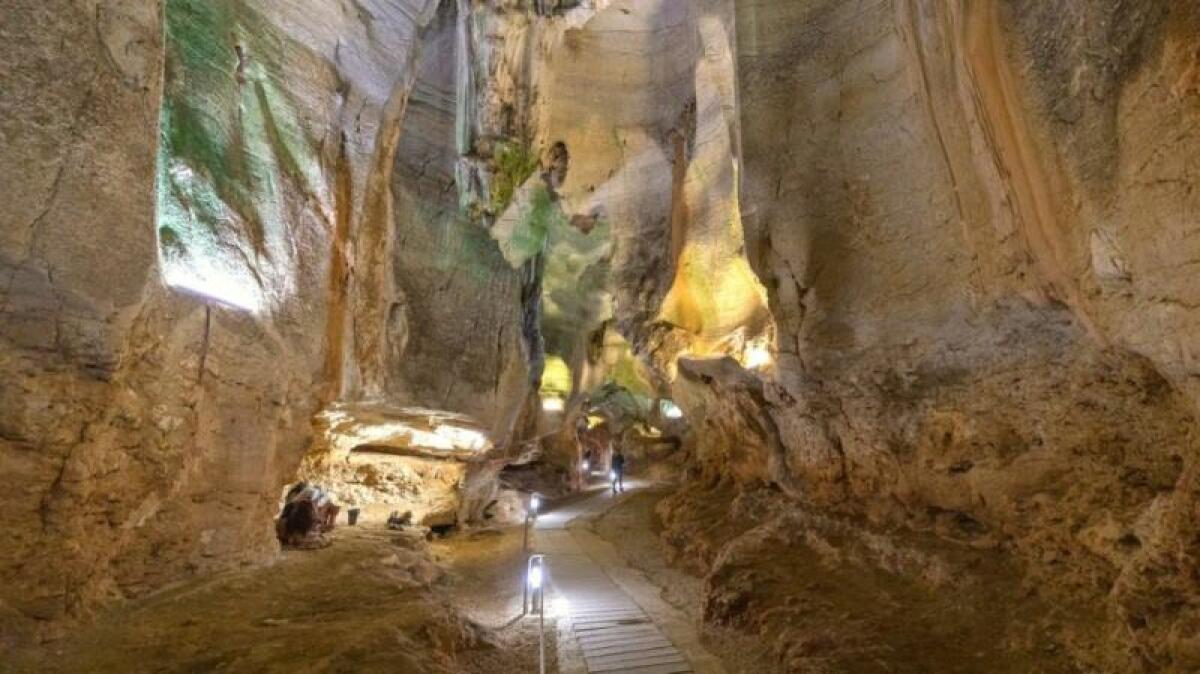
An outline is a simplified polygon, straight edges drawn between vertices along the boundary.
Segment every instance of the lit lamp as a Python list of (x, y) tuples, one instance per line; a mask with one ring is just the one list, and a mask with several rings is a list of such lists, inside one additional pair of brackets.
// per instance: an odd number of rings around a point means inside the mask
[(545, 665), (545, 631), (544, 622), (545, 614), (544, 593), (543, 589), (544, 573), (543, 569), (545, 561), (543, 554), (530, 555), (527, 565), (526, 585), (524, 589), (525, 596), (523, 600), (523, 615), (527, 615), (532, 610), (536, 610), (539, 618), (539, 673), (544, 674), (546, 670)]
[(530, 532), (532, 522), (537, 519), (538, 511), (540, 507), (540, 496), (536, 493), (531, 493), (524, 523), (524, 535), (523, 550), (529, 550)]
[(529, 570), (528, 579), (529, 586), (532, 591), (536, 593), (541, 589), (543, 577), (543, 572), (541, 563), (539, 562), (533, 565)]
[(760, 344), (753, 344), (744, 352), (744, 366), (749, 369), (760, 369), (771, 365), (773, 358), (767, 346)]
[(581, 468), (582, 472), (586, 474), (590, 472), (590, 463), (587, 459), (582, 462)]
[(523, 616), (535, 613), (542, 613), (544, 604), (543, 586), (545, 582), (545, 574), (544, 570), (545, 560), (545, 555), (540, 553), (530, 554), (527, 560), (527, 565), (522, 603), (523, 608), (522, 612)]

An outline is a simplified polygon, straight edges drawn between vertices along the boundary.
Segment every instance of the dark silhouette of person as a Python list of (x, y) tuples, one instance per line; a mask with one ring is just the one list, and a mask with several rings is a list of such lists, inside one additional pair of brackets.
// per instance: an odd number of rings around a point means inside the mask
[(614, 492), (624, 492), (623, 481), (623, 476), (626, 464), (626, 459), (620, 448), (616, 448), (611, 459), (612, 481)]

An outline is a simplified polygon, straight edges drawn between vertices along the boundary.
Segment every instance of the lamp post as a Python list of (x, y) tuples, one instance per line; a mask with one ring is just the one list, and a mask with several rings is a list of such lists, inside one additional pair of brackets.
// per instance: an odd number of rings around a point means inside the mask
[(545, 674), (544, 588), (545, 576), (545, 554), (535, 554), (529, 556), (527, 563), (527, 571), (524, 584), (523, 611), (522, 615), (528, 615), (530, 611), (536, 610), (539, 618), (539, 674)]
[(538, 493), (531, 493), (524, 523), (524, 531), (523, 550), (528, 551), (530, 534), (531, 522), (536, 520), (541, 501)]

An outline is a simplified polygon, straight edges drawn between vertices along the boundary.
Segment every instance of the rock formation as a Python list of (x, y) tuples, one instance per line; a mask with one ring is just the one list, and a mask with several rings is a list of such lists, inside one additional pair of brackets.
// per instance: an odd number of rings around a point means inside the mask
[[(895, 564), (907, 546), (928, 555), (945, 541), (997, 551), (1017, 566), (1008, 601), (1031, 596), (1058, 608), (1022, 617), (1037, 622), (1036, 641), (1009, 632), (1006, 642), (1067, 655), (1054, 667), (1114, 671), (1187, 671), (1196, 667), (1197, 518), (1195, 369), (1188, 345), (1195, 333), (1190, 261), (1200, 100), (1184, 86), (1195, 63), (1196, 12), (1171, 3), (738, 2), (737, 11), (741, 124), (745, 166), (743, 198), (749, 257), (766, 285), (778, 331), (778, 360), (769, 377), (752, 377), (728, 364), (684, 363), (675, 385), (681, 406), (708, 427), (695, 433), (700, 476), (690, 489), (775, 487), (792, 507), (780, 516), (744, 514), (765, 528), (706, 549), (689, 513), (699, 494), (684, 495), (663, 512), (680, 526), (671, 536), (713, 568), (714, 617), (737, 620), (724, 605), (741, 590), (747, 616), (762, 615), (747, 582), (755, 557), (781, 542), (765, 533), (784, 521), (809, 533), (786, 532), (796, 551), (900, 575), (941, 593), (988, 577), (962, 562), (941, 574)], [(828, 644), (796, 648), (799, 612), (791, 608), (764, 630), (779, 638), (779, 653), (794, 666), (848, 653)], [(891, 555), (854, 555), (852, 539), (890, 535)], [(854, 535), (832, 538), (815, 513), (845, 516)]]
[[(402, 122), (428, 71), (445, 11), (436, 1), (340, 3), (305, 9), (278, 3), (171, 2), (19, 3), (5, 12), (5, 34), (23, 36), (4, 49), (5, 195), (14, 205), (4, 215), (3, 264), (2, 466), (13, 488), (4, 499), (3, 524), (14, 533), (0, 558), (6, 580), (0, 603), (5, 638), (50, 629), (104, 601), (145, 592), (177, 578), (277, 554), (270, 526), (282, 486), (292, 479), (311, 442), (314, 415), (334, 401), (375, 399), (394, 389), (395, 350), (408, 341), (405, 325), (426, 323), (407, 315), (397, 273), (393, 179)], [(492, 340), (476, 342), (491, 370), (521, 369), (519, 348), (498, 352)], [(502, 283), (484, 293), (467, 292), (484, 307), (505, 296)]]

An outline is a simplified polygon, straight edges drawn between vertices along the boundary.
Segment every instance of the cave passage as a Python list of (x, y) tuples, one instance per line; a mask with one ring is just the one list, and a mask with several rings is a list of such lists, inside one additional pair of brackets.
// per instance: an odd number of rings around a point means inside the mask
[(328, 0), (5, 0), (0, 41), (0, 512), (0, 672), (778, 673), (1180, 674), (1200, 671), (1200, 235), (1200, 4), (1164, 0)]

